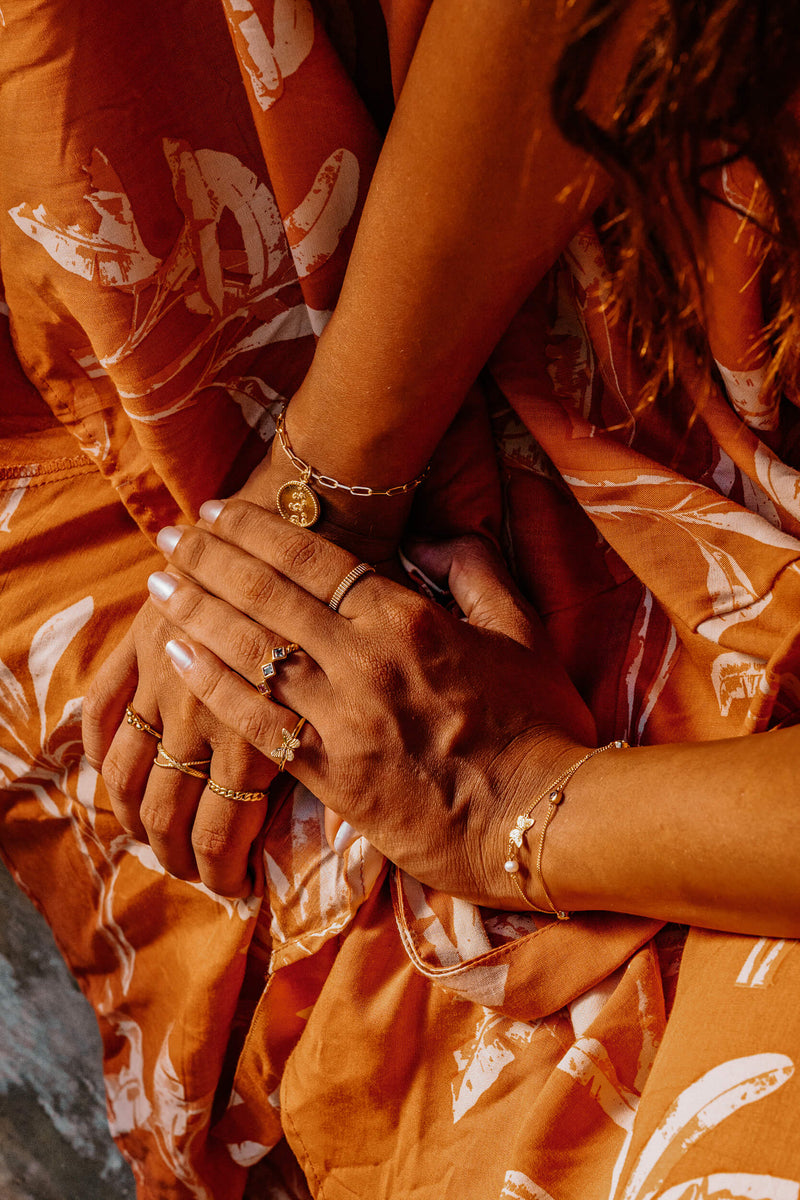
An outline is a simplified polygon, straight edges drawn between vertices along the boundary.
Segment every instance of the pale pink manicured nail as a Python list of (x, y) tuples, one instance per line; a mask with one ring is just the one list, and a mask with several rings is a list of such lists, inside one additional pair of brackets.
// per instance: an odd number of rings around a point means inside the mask
[(340, 855), (358, 839), (361, 835), (347, 822), (342, 822), (335, 836), (333, 846), (334, 852)]
[(161, 600), (168, 600), (173, 593), (176, 587), (178, 582), (177, 578), (165, 572), (158, 571), (151, 574), (148, 579), (147, 583), (148, 589), (153, 596)]
[(190, 668), (194, 661), (194, 657), (189, 648), (182, 642), (175, 640), (171, 640), (166, 644), (165, 649), (168, 655), (177, 668), (181, 670), (186, 670)]
[(212, 499), (203, 503), (199, 511), (201, 517), (210, 524), (214, 523), (222, 511), (224, 507), (225, 502), (217, 499)]
[(161, 529), (156, 539), (158, 547), (165, 555), (169, 555), (173, 552), (183, 534), (184, 530), (179, 527), (168, 526)]

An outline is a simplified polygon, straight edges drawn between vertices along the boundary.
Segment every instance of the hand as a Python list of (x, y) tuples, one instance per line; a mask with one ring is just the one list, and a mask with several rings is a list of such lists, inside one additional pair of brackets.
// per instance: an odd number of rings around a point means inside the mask
[(127, 702), (161, 735), (165, 749), (178, 761), (210, 762), (198, 768), (232, 789), (264, 790), (275, 775), (277, 769), (203, 706), (175, 676), (163, 647), (177, 632), (149, 602), (137, 616), (124, 640), (102, 667), (85, 698), (83, 719), (86, 754), (93, 766), (102, 772), (115, 815), (125, 829), (151, 846), (160, 862), (172, 875), (191, 880), (199, 879), (219, 894), (239, 896), (251, 893), (258, 866), (251, 850), (260, 835), (267, 808), (266, 800), (241, 805), (212, 793), (197, 776), (153, 766), (157, 745), (155, 737), (125, 721)]
[[(331, 810), (421, 881), (473, 901), (519, 908), (520, 901), (503, 869), (509, 827), (533, 796), (594, 741), (592, 719), (556, 659), (534, 614), (514, 590), (499, 559), (482, 542), (466, 538), (452, 548), (448, 583), (468, 619), (462, 622), (426, 600), (377, 575), (365, 575), (346, 594), (337, 613), (325, 603), (357, 560), (308, 530), (299, 530), (245, 502), (203, 507), (214, 530), (185, 529), (170, 556), (175, 589), (157, 605), (186, 635), (169, 648), (182, 679), (207, 708), (267, 755), (281, 744), (282, 729), (292, 730), (297, 712), (307, 719), (289, 767)], [(279, 665), (273, 703), (262, 698), (250, 684), (272, 643), (264, 626), (303, 648)]]

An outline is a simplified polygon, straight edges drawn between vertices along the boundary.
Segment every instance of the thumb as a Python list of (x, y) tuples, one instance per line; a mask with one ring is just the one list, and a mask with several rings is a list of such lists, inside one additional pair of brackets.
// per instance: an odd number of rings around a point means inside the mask
[(421, 568), (435, 578), (445, 578), (452, 596), (470, 624), (504, 635), (531, 649), (541, 636), (542, 628), (534, 610), (517, 589), (499, 552), (485, 540), (471, 535), (447, 542), (415, 544), (411, 553)]

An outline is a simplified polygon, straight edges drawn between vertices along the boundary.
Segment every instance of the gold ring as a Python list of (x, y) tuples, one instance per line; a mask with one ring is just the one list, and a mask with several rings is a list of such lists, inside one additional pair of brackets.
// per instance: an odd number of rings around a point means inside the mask
[(362, 562), (354, 567), (341, 581), (335, 590), (328, 602), (328, 606), (332, 611), (337, 612), (344, 597), (348, 590), (364, 575), (370, 573), (374, 573), (375, 568), (368, 563)]
[(276, 663), (284, 660), (300, 648), (299, 644), (291, 642), (286, 645), (273, 648), (270, 655), (270, 659), (261, 664), (260, 669), (264, 678), (262, 682), (256, 685), (257, 690), (263, 695), (271, 697), (271, 688), (267, 681), (275, 677), (277, 672)]
[(223, 787), (208, 776), (207, 783), (207, 787), (215, 793), (225, 798), (240, 802), (252, 802), (259, 801), (267, 797), (267, 791), (253, 791), (239, 790)]
[(161, 741), (159, 740), (157, 754), (153, 761), (155, 766), (178, 770), (185, 774), (205, 780), (209, 779), (207, 773), (196, 768), (210, 765), (211, 760), (196, 760), (182, 761), (177, 759), (165, 750)]
[(297, 736), (306, 722), (306, 718), (301, 717), (291, 732), (284, 728), (282, 730), (282, 745), (270, 751), (270, 757), (278, 761), (279, 765), (278, 769), (281, 773), (285, 768), (287, 762), (294, 761), (294, 752), (300, 745), (299, 737)]
[(161, 738), (162, 734), (144, 719), (129, 702), (126, 706), (126, 719), (127, 723), (136, 729), (147, 733), (158, 740)]

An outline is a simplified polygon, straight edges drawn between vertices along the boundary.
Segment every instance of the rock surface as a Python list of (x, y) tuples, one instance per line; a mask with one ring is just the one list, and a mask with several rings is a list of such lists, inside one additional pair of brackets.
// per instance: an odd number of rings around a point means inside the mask
[(135, 1190), (129, 1168), (119, 1154), (108, 1133), (100, 1065), (100, 1041), (94, 1015), (64, 965), (45, 922), (26, 897), (19, 892), (5, 868), (0, 865), (0, 1197), (4, 1200), (133, 1200)]

